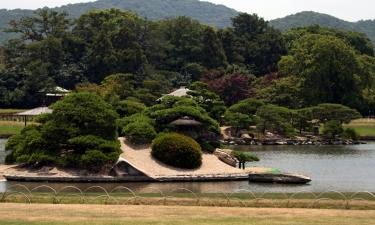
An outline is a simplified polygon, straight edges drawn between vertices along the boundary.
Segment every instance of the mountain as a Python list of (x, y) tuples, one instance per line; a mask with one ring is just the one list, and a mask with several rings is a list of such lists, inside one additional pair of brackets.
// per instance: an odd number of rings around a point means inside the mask
[(292, 15), (282, 18), (270, 21), (270, 24), (274, 27), (280, 30), (285, 31), (293, 28), (302, 27), (309, 25), (319, 25), (325, 27), (335, 28), (353, 31), (359, 32), (367, 34), (375, 45), (375, 20), (363, 20), (356, 22), (350, 22), (343, 20), (337, 18), (329, 15), (310, 11), (305, 11)]
[[(91, 9), (103, 9), (116, 8), (129, 10), (151, 20), (156, 20), (168, 18), (173, 18), (179, 16), (187, 16), (197, 20), (203, 23), (221, 28), (229, 26), (231, 22), (231, 18), (239, 14), (235, 10), (222, 5), (217, 5), (212, 3), (196, 0), (99, 0), (94, 2), (74, 4), (70, 4), (62, 7), (53, 8), (53, 10), (60, 11), (67, 11), (72, 18), (76, 18)], [(10, 20), (17, 20), (25, 16), (31, 16), (34, 12), (31, 10), (24, 10), (20, 9), (12, 10), (1, 9), (0, 12), (0, 30), (6, 29)], [(14, 37), (14, 34), (8, 34), (0, 31), (0, 42), (3, 42), (11, 37)]]
[[(116, 8), (129, 10), (151, 20), (156, 20), (168, 18), (173, 18), (179, 16), (187, 16), (197, 20), (203, 23), (221, 28), (230, 26), (232, 17), (236, 16), (240, 12), (222, 5), (218, 5), (207, 2), (196, 0), (99, 0), (94, 2), (73, 4), (55, 8), (52, 10), (68, 12), (73, 19), (78, 17), (89, 10), (94, 9), (101, 9)], [(317, 24), (324, 27), (336, 28), (366, 33), (375, 45), (375, 20), (364, 20), (356, 22), (348, 22), (326, 14), (306, 11), (275, 20), (270, 21), (270, 24), (276, 28), (285, 31), (297, 27), (302, 27), (308, 25), (313, 25)], [(2, 30), (6, 28), (10, 20), (17, 20), (24, 16), (32, 16), (33, 10), (24, 10), (20, 9), (12, 10), (1, 9), (0, 12), (0, 29)], [(14, 36), (14, 34), (0, 32), (0, 44)]]

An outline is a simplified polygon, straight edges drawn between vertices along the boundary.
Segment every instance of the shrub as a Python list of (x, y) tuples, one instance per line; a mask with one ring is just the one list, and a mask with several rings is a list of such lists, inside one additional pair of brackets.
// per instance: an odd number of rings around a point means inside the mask
[(152, 144), (152, 156), (164, 163), (168, 165), (180, 168), (192, 169), (200, 167), (202, 163), (202, 151), (200, 145), (196, 141), (189, 137), (180, 134), (174, 133), (170, 133), (161, 135), (154, 140)]
[(134, 114), (140, 113), (146, 109), (146, 106), (142, 103), (132, 100), (125, 100), (120, 102), (116, 108), (117, 113), (121, 116), (130, 116)]
[(355, 140), (355, 141), (359, 139), (359, 135), (355, 130), (351, 128), (346, 128), (348, 129), (345, 129), (342, 135), (343, 138), (348, 139)]
[(151, 143), (151, 141), (155, 138), (157, 133), (156, 132), (154, 127), (150, 124), (146, 122), (140, 122), (138, 123), (131, 123), (124, 127), (123, 132), (129, 141), (134, 144), (144, 144)]
[(332, 120), (330, 121), (329, 121), (324, 124), (323, 135), (330, 139), (335, 139), (336, 137), (337, 136), (342, 134), (344, 130), (343, 129), (341, 122), (336, 120)]
[(121, 136), (125, 136), (125, 134), (123, 132), (123, 128), (130, 124), (131, 123), (139, 123), (144, 122), (148, 123), (153, 126), (155, 125), (155, 121), (144, 114), (138, 113), (131, 116), (122, 118), (117, 120), (117, 122), (118, 132)]
[(105, 154), (100, 151), (96, 150), (90, 150), (81, 156), (81, 167), (89, 169), (91, 171), (95, 172), (99, 172), (102, 167), (108, 162), (108, 158)]
[(212, 144), (211, 146), (211, 143), (203, 141), (204, 142), (200, 142), (201, 149), (205, 152), (212, 153), (214, 153), (216, 149)]
[(106, 142), (105, 140), (97, 136), (91, 135), (87, 135), (85, 136), (79, 136), (68, 140), (68, 142), (75, 151), (75, 152), (82, 153), (83, 153), (90, 149), (98, 149), (96, 148)]
[(238, 151), (234, 151), (233, 153), (234, 157), (238, 159), (238, 161), (243, 163), (256, 161), (260, 161), (260, 159), (255, 155), (248, 153)]

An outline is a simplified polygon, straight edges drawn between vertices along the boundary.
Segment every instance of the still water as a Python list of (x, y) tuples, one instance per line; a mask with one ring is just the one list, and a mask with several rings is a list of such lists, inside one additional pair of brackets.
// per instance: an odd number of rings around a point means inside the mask
[[(91, 186), (99, 185), (109, 190), (113, 189), (119, 186), (125, 186), (136, 192), (180, 192), (184, 189), (188, 189), (194, 192), (203, 193), (230, 193), (248, 190), (255, 192), (297, 192), (302, 191), (321, 192), (333, 190), (345, 192), (368, 191), (375, 192), (375, 143), (369, 143), (365, 145), (347, 146), (232, 146), (234, 150), (248, 151), (258, 155), (261, 161), (256, 163), (251, 163), (247, 166), (268, 167), (278, 168), (284, 171), (296, 172), (310, 176), (313, 181), (307, 185), (256, 184), (245, 181), (233, 182), (204, 182), (198, 183), (184, 182), (162, 183), (143, 183), (89, 184), (78, 183), (74, 184), (48, 183), (21, 183), (31, 188), (46, 184), (58, 190), (69, 185), (73, 185), (78, 187), (83, 190)], [(10, 188), (15, 182), (0, 181), (0, 193)], [(4, 146), (5, 140), (0, 140), (0, 161), (4, 156)]]

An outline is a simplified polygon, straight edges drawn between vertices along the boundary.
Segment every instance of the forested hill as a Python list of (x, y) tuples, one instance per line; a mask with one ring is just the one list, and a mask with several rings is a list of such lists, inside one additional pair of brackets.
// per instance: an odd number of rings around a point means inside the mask
[[(53, 9), (59, 11), (67, 11), (72, 18), (76, 18), (91, 9), (104, 9), (113, 8), (126, 9), (134, 12), (143, 17), (153, 20), (177, 17), (178, 16), (187, 16), (197, 20), (204, 24), (212, 25), (221, 28), (229, 26), (231, 22), (230, 18), (237, 16), (238, 12), (222, 5), (217, 5), (207, 2), (196, 0), (98, 0), (98, 1), (86, 3), (71, 4)], [(10, 20), (17, 20), (24, 16), (31, 16), (33, 12), (32, 10), (22, 10), (18, 9), (16, 10), (0, 10), (0, 29), (6, 28)], [(1, 31), (0, 36), (0, 42), (2, 42), (10, 37), (14, 36), (14, 34), (7, 34)]]
[(375, 45), (375, 20), (363, 20), (356, 22), (350, 22), (343, 20), (337, 18), (326, 14), (319, 13), (306, 11), (271, 21), (271, 25), (280, 30), (284, 31), (288, 30), (292, 28), (303, 27), (309, 25), (319, 25), (323, 27), (335, 28), (342, 29), (364, 33), (371, 39)]
[[(67, 11), (72, 18), (77, 18), (84, 13), (91, 9), (104, 9), (113, 8), (126, 9), (134, 12), (143, 17), (154, 20), (177, 17), (178, 16), (187, 16), (197, 20), (204, 24), (212, 25), (221, 28), (230, 26), (231, 22), (231, 18), (236, 16), (240, 12), (222, 5), (217, 5), (207, 2), (196, 0), (98, 0), (98, 1), (86, 3), (71, 4), (53, 9), (59, 11)], [(301, 12), (301, 13), (270, 21), (271, 25), (280, 30), (285, 31), (296, 27), (300, 27), (317, 24), (324, 27), (336, 28), (366, 33), (375, 45), (375, 20), (369, 20), (354, 22), (348, 22), (329, 15), (313, 12)], [(23, 10), (19, 9), (13, 10), (6, 10), (4, 9), (0, 11), (0, 29), (2, 30), (6, 28), (10, 20), (17, 20), (24, 16), (32, 16), (33, 10)], [(0, 44), (14, 35), (14, 34), (5, 33), (0, 31)]]

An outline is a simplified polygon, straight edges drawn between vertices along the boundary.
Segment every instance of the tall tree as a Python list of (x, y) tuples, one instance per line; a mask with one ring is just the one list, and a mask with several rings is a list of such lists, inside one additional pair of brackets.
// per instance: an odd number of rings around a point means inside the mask
[(208, 68), (213, 69), (211, 68), (216, 68), (224, 66), (228, 63), (227, 62), (226, 56), (224, 52), (222, 44), (219, 39), (214, 29), (210, 27), (208, 27), (204, 29), (203, 34), (203, 38), (202, 43), (203, 41), (202, 58), (202, 64)]
[(359, 65), (353, 48), (348, 45), (343, 41), (333, 36), (321, 35), (306, 35), (295, 42), (291, 51), (291, 55), (282, 59), (280, 63), (285, 65), (284, 60), (291, 62), (287, 70), (295, 75), (304, 79), (303, 88), (304, 99), (308, 105), (315, 105), (324, 102), (338, 103), (348, 105), (354, 107), (359, 107), (360, 101), (360, 90), (356, 73), (359, 73)]

